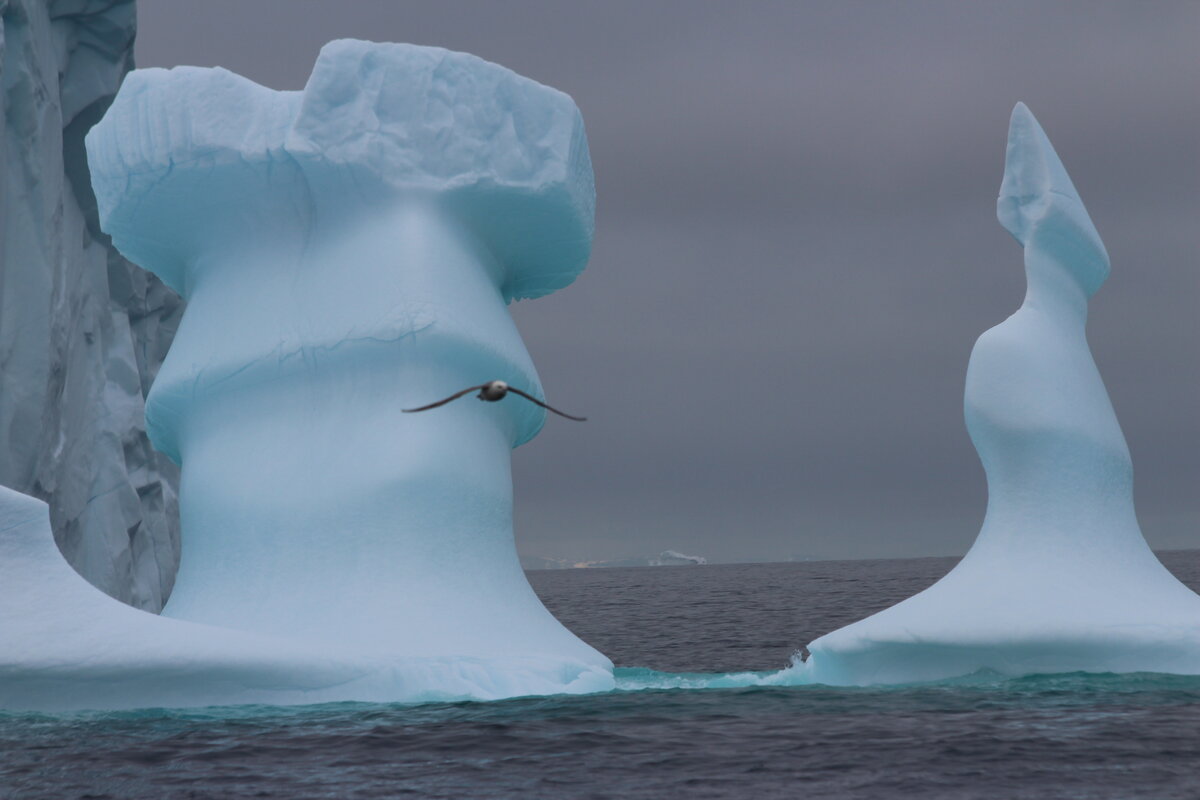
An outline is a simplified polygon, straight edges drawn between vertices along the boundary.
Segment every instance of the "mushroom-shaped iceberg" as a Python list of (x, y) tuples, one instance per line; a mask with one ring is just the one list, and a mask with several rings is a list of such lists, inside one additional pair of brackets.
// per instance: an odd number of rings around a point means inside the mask
[[(473, 56), (427, 47), (336, 40), (325, 47), (303, 92), (275, 92), (222, 69), (149, 69), (130, 73), (106, 116), (86, 138), (101, 223), (121, 252), (177, 289), (189, 303), (177, 336), (146, 401), (153, 443), (181, 465), (182, 556), (178, 579), (163, 614), (199, 642), (259, 640), (282, 655), (263, 672), (303, 678), (274, 680), (274, 701), (514, 695), (611, 687), (611, 662), (560, 625), (541, 604), (520, 570), (512, 535), (511, 449), (536, 435), (546, 416), (533, 403), (463, 401), (420, 415), (400, 411), (495, 378), (540, 396), (538, 377), (505, 305), (512, 299), (544, 295), (570, 283), (587, 264), (593, 227), (594, 189), (582, 119), (570, 97)], [(238, 647), (224, 644), (195, 672), (148, 682), (174, 704), (265, 701), (246, 692)], [(131, 659), (151, 658), (164, 621), (146, 617), (145, 638), (123, 633)], [(308, 671), (296, 653), (336, 654), (337, 669)], [(153, 691), (113, 701), (98, 691), (91, 705), (158, 703)]]
[(935, 585), (895, 606), (813, 641), (804, 670), (809, 681), (838, 684), (900, 683), (941, 679), (986, 670), (1012, 675), (1074, 671), (1200, 673), (1200, 598), (1163, 568), (1145, 542), (1133, 511), (1131, 462), (1127, 446), (1085, 338), (1087, 301), (1109, 274), (1107, 253), (1065, 169), (1037, 121), (1022, 103), (1012, 113), (998, 217), (1024, 248), (1028, 291), (1019, 311), (981, 336), (972, 351), (966, 378), (965, 413), (968, 430), (986, 471), (989, 495), (986, 517), (975, 544), (961, 562)]

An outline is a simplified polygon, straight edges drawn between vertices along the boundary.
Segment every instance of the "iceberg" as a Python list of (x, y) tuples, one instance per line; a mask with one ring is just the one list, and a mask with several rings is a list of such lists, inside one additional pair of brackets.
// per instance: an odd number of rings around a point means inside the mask
[(133, 0), (10, 0), (0, 3), (0, 301), (0, 484), (47, 501), (57, 542), (70, 564), (94, 585), (118, 599), (149, 611), (159, 612), (171, 589), (179, 554), (176, 466), (152, 448), (144, 426), (144, 397), (166, 353), (182, 311), (180, 299), (157, 279), (120, 257), (100, 228), (84, 147), (84, 135), (107, 109), (132, 63), (135, 11)]
[(1084, 335), (1088, 300), (1109, 275), (1108, 255), (1068, 175), (1040, 125), (1023, 103), (1016, 105), (1011, 118), (1004, 175), (997, 206), (999, 221), (1024, 248), (1028, 292), (1018, 312), (980, 336), (970, 357), (966, 378), (965, 413), (967, 427), (986, 472), (989, 496), (984, 524), (971, 550), (953, 570), (930, 588), (888, 609), (814, 640), (804, 667), (808, 681), (832, 684), (892, 684), (937, 680), (987, 670), (1009, 675), (1082, 671), (1200, 674), (1200, 598), (1165, 569), (1145, 543), (1134, 513), (1130, 454)]
[(703, 556), (691, 555), (672, 550), (665, 550), (656, 557), (649, 560), (649, 566), (656, 566), (695, 565), (708, 565), (707, 559)]
[(146, 399), (146, 427), (155, 446), (180, 465), (181, 562), (173, 593), (159, 618), (107, 600), (75, 577), (47, 543), (43, 509), (16, 492), (0, 493), (10, 524), (0, 525), (0, 578), (8, 605), (0, 614), (0, 706), (10, 708), (113, 707), (501, 697), (612, 688), (612, 662), (568, 631), (541, 605), (520, 568), (512, 533), (511, 450), (538, 434), (546, 412), (529, 402), (457, 403), (417, 415), (400, 411), (496, 378), (541, 397), (539, 378), (506, 307), (513, 299), (542, 297), (572, 282), (589, 258), (594, 218), (593, 178), (581, 115), (570, 97), (476, 57), (435, 48), (344, 40), (325, 45), (303, 92), (275, 92), (220, 68), (132, 71), (86, 143), (100, 222), (121, 254), (154, 273), (188, 302), (177, 335)]

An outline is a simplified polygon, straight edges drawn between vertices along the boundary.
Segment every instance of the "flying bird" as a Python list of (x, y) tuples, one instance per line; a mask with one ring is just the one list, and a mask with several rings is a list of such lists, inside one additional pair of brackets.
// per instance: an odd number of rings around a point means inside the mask
[(567, 414), (552, 407), (533, 396), (519, 389), (510, 386), (503, 380), (494, 380), (487, 383), (467, 388), (436, 402), (421, 407), (410, 409), (404, 409), (402, 413), (412, 413), (424, 411), (439, 407), (470, 393), (478, 390), (477, 399), (489, 402), (496, 402), (502, 399), (510, 392), (520, 396), (558, 415), (574, 421), (586, 421), (586, 417), (578, 417)]

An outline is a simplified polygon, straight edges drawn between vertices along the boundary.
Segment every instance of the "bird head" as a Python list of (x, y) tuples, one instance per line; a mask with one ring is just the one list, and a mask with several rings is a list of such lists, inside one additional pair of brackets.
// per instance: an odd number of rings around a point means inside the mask
[(489, 402), (495, 402), (504, 398), (508, 392), (509, 388), (507, 382), (500, 380), (495, 380), (486, 384), (481, 390), (479, 396), (480, 398)]

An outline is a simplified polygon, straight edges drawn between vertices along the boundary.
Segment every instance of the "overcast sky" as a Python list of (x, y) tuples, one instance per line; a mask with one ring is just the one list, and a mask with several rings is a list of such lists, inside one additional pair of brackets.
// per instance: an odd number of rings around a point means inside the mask
[(596, 239), (591, 264), (577, 283), (555, 295), (511, 307), (552, 403), (592, 418), (584, 425), (551, 418), (539, 438), (514, 452), (517, 543), (523, 555), (606, 560), (674, 549), (722, 561), (962, 554), (976, 537), (986, 501), (984, 476), (962, 421), (962, 383), (974, 338), (1018, 308), (1024, 289), (1021, 251), (995, 220), (1008, 117), (1018, 99), (1027, 102), (1058, 150), (1111, 254), (1113, 275), (1092, 302), (1088, 337), (1133, 453), (1138, 516), (1153, 547), (1200, 547), (1200, 3), (1192, 2), (681, 2), (399, 2), (392, 0), (150, 0), (139, 3), (138, 66), (221, 65), (276, 89), (302, 89), (321, 44), (342, 37), (436, 45), (473, 53), (573, 95), (585, 118), (598, 191)]

